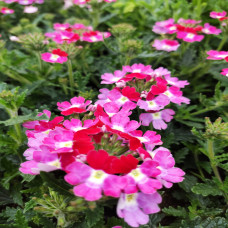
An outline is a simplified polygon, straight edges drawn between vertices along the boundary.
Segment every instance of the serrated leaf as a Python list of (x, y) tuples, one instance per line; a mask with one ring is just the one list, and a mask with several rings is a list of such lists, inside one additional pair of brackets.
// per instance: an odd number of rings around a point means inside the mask
[(192, 187), (197, 183), (197, 178), (193, 176), (187, 175), (185, 175), (185, 177), (184, 182), (183, 180), (180, 184), (179, 182), (179, 186), (187, 192), (191, 192)]
[(99, 220), (103, 219), (104, 213), (104, 208), (100, 207), (97, 207), (93, 210), (87, 210), (86, 213), (86, 222), (88, 226), (88, 228), (93, 227), (97, 222), (98, 224)]
[(26, 228), (30, 228), (30, 226), (28, 226), (28, 223), (23, 214), (21, 210), (18, 210), (15, 216), (15, 224), (17, 228), (23, 228), (21, 227)]
[(33, 200), (31, 200), (27, 202), (26, 201), (25, 206), (23, 212), (24, 213), (25, 213), (31, 209), (34, 208), (35, 204), (36, 205), (38, 204)]
[(25, 182), (30, 182), (37, 176), (33, 175), (32, 175), (20, 173), (20, 174), (23, 178), (22, 183)]
[(163, 208), (162, 211), (167, 214), (170, 215), (177, 217), (181, 217), (185, 218), (187, 216), (187, 212), (186, 212), (185, 208), (179, 206), (176, 208), (175, 208), (171, 206), (167, 207), (169, 208)]
[(222, 193), (220, 189), (218, 187), (213, 181), (209, 180), (207, 180), (206, 183), (198, 183), (194, 186), (192, 188), (192, 192), (196, 194), (199, 194), (204, 196), (213, 195), (213, 196), (222, 195)]

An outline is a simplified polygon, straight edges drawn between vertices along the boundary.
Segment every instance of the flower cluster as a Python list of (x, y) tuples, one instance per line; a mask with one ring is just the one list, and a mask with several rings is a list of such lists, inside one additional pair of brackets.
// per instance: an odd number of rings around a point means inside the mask
[[(154, 32), (163, 35), (168, 34), (170, 35), (175, 34), (177, 38), (183, 40), (183, 41), (192, 43), (193, 42), (199, 42), (203, 40), (205, 36), (201, 34), (213, 34), (217, 35), (221, 33), (221, 30), (213, 26), (208, 23), (205, 23), (204, 26), (198, 25), (202, 22), (190, 19), (186, 19), (180, 18), (176, 24), (174, 20), (175, 19), (170, 18), (170, 19), (163, 21), (156, 22), (152, 30)], [(165, 39), (163, 40), (155, 40), (153, 47), (154, 47), (158, 50), (171, 51), (176, 51), (179, 46), (179, 45), (178, 41), (174, 40)]]
[[(30, 13), (28, 14), (34, 13), (38, 11), (38, 8), (32, 5), (33, 4), (43, 4), (44, 2), (44, 0), (2, 0), (6, 3), (9, 4), (13, 3), (17, 3), (21, 5), (25, 6), (24, 9), (24, 13)], [(7, 13), (4, 14), (10, 14), (14, 13), (14, 10), (11, 10), (7, 8), (5, 8)]]
[[(186, 81), (181, 81), (175, 77), (171, 77), (171, 72), (162, 67), (153, 70), (150, 65), (146, 66), (142, 64), (135, 64), (131, 66), (123, 66), (122, 71), (118, 70), (113, 73), (106, 73), (101, 76), (102, 80), (101, 84), (114, 84), (117, 86), (111, 90), (105, 89), (104, 88), (100, 90), (99, 100), (95, 104), (103, 107), (109, 115), (113, 114), (110, 112), (122, 108), (122, 110), (128, 109), (133, 110), (138, 106), (139, 109), (148, 112), (140, 114), (139, 118), (142, 122), (142, 125), (147, 126), (151, 123), (155, 129), (166, 129), (168, 125), (164, 122), (170, 122), (173, 117), (172, 116), (176, 113), (171, 109), (163, 109), (172, 102), (181, 105), (181, 103), (189, 104), (189, 99), (182, 96), (181, 88), (183, 88), (190, 83)], [(110, 106), (112, 109), (109, 111)]]
[[(82, 42), (90, 42), (88, 43), (103, 41), (104, 38), (107, 38), (112, 35), (108, 32), (93, 31), (93, 30), (92, 26), (86, 26), (83, 24), (77, 23), (73, 25), (71, 25), (67, 23), (63, 24), (59, 23), (55, 23), (53, 27), (55, 31), (53, 32), (45, 33), (45, 36), (51, 39), (56, 43), (59, 45), (66, 44), (70, 44)], [(64, 51), (58, 48), (59, 49), (52, 50), (52, 52), (43, 53), (42, 56), (42, 60), (53, 63), (62, 63), (67, 61), (68, 60), (67, 56), (70, 54), (65, 51), (64, 49)], [(75, 46), (71, 48), (70, 52), (76, 52), (80, 49), (82, 48), (81, 44), (80, 46)], [(69, 49), (68, 47), (67, 50)]]
[[(62, 115), (50, 120), (51, 112), (45, 109), (39, 116), (47, 116), (48, 120), (33, 121), (24, 123), (24, 127), (28, 129), (26, 133), (28, 140), (28, 148), (24, 153), (27, 161), (21, 164), (20, 171), (26, 174), (37, 175), (42, 171), (47, 172), (58, 170), (66, 171), (65, 181), (74, 186), (73, 191), (76, 196), (82, 197), (88, 201), (95, 201), (101, 199), (103, 195), (110, 197), (119, 198), (116, 213), (134, 228), (149, 222), (149, 214), (156, 213), (160, 210), (158, 205), (163, 200), (157, 190), (163, 187), (170, 188), (175, 183), (181, 182), (185, 173), (180, 169), (175, 167), (175, 161), (170, 151), (163, 147), (159, 147), (162, 143), (160, 135), (150, 129), (144, 132), (139, 129), (142, 124), (129, 118), (137, 105), (141, 108), (156, 113), (171, 101), (179, 104), (183, 102), (188, 103), (188, 99), (183, 97), (179, 89), (189, 83), (185, 81), (180, 81), (176, 78), (171, 78), (169, 72), (162, 68), (154, 70), (149, 66), (145, 66), (141, 64), (135, 64), (131, 66), (124, 66), (122, 71), (116, 71), (112, 74), (108, 73), (102, 76), (102, 83), (107, 84), (115, 83), (122, 86), (111, 90), (103, 89), (96, 104), (92, 105), (90, 101), (80, 97), (74, 97), (70, 101), (58, 102), (57, 105)], [(168, 109), (158, 112), (166, 120), (170, 120), (174, 111)], [(137, 89), (142, 89), (140, 94), (134, 87), (124, 86), (126, 83), (138, 85)], [(143, 89), (149, 86), (148, 92)]]
[(56, 23), (55, 25), (54, 23), (54, 32), (46, 33), (45, 36), (50, 38), (55, 42), (58, 44), (62, 44), (65, 42), (70, 43), (79, 41), (92, 42), (96, 42), (103, 41), (104, 38), (107, 38), (112, 35), (108, 32), (93, 31), (93, 28), (90, 26), (86, 26), (82, 24), (78, 24), (71, 25), (67, 23), (65, 24)]

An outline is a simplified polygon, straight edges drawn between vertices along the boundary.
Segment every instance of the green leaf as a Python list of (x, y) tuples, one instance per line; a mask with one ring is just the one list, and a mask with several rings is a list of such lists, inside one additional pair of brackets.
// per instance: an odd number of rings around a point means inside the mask
[(5, 121), (0, 121), (0, 124), (4, 124), (5, 126), (16, 125), (14, 124), (19, 124), (29, 121), (39, 120), (43, 120), (49, 118), (45, 115), (43, 115), (39, 117), (36, 115), (39, 113), (38, 110), (35, 110), (34, 112), (27, 115), (20, 116), (9, 119)]
[(23, 212), (24, 213), (25, 213), (31, 209), (34, 208), (35, 204), (36, 205), (38, 204), (33, 200), (31, 200), (27, 202), (26, 201), (25, 206)]
[(86, 220), (88, 227), (88, 228), (92, 227), (98, 223), (99, 221), (99, 220), (103, 219), (104, 213), (104, 208), (100, 207), (96, 207), (94, 210), (90, 210), (90, 209), (86, 211)]
[(177, 217), (183, 217), (183, 218), (187, 217), (187, 210), (186, 212), (185, 208), (179, 206), (176, 208), (175, 208), (171, 206), (167, 207), (169, 208), (163, 208), (162, 211), (167, 214), (170, 215)]
[(30, 226), (28, 226), (28, 223), (23, 214), (21, 210), (18, 210), (15, 216), (15, 224), (17, 228), (23, 228), (21, 227), (26, 228), (30, 228)]
[(0, 187), (0, 205), (4, 205), (9, 204), (15, 203), (14, 202), (10, 195), (10, 192), (6, 190), (1, 186)]
[(213, 195), (213, 196), (222, 195), (222, 192), (214, 182), (210, 180), (207, 180), (206, 183), (198, 183), (194, 186), (192, 188), (192, 192), (196, 193), (194, 194), (199, 194), (204, 196)]
[(192, 187), (197, 183), (197, 178), (193, 176), (187, 175), (186, 174), (184, 178), (185, 178), (183, 182), (179, 183), (179, 186), (187, 192), (191, 192)]

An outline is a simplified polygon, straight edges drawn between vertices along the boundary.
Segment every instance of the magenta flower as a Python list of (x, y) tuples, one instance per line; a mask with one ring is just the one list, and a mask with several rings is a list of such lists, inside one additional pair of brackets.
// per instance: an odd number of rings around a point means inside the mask
[(81, 41), (94, 42), (104, 41), (103, 40), (103, 38), (107, 38), (111, 36), (111, 33), (107, 32), (91, 31), (90, 32), (86, 32), (82, 34)]
[(110, 73), (106, 73), (102, 75), (101, 76), (102, 79), (101, 84), (113, 84), (117, 82), (123, 78), (125, 76), (126, 72), (118, 70), (113, 73), (115, 74)]
[(184, 178), (185, 173), (181, 169), (174, 167), (175, 163), (175, 161), (172, 155), (168, 149), (161, 147), (155, 150), (156, 151), (151, 152), (151, 155), (154, 161), (158, 162), (159, 166), (157, 167), (161, 170), (161, 174), (159, 174), (156, 178), (161, 181), (162, 184), (167, 188), (168, 188), (172, 187), (173, 183), (175, 183), (182, 182)]
[(179, 24), (190, 25), (195, 25), (201, 23), (201, 20), (197, 21), (192, 19), (186, 19), (180, 18), (178, 21)]
[(227, 13), (225, 11), (219, 12), (212, 11), (211, 13), (210, 11), (210, 17), (213, 18), (219, 19), (225, 17)]
[(167, 124), (164, 122), (169, 122), (173, 119), (173, 115), (176, 113), (171, 109), (165, 109), (159, 112), (151, 113), (142, 113), (139, 118), (142, 123), (143, 126), (149, 126), (150, 123), (152, 123), (153, 127), (158, 130), (165, 129), (167, 128)]
[(154, 26), (153, 27), (152, 31), (159, 34), (167, 34), (170, 30), (171, 27), (174, 26), (174, 20), (175, 19), (171, 18), (170, 19), (163, 21), (156, 22)]
[(6, 7), (2, 7), (0, 11), (2, 14), (13, 14), (14, 12), (15, 11)]
[(67, 101), (62, 102), (58, 102), (57, 105), (59, 110), (63, 112), (60, 113), (65, 116), (70, 115), (74, 113), (81, 113), (86, 112), (86, 107), (92, 102), (89, 100), (88, 99), (85, 103), (85, 98), (84, 98), (80, 96), (79, 97), (75, 97), (70, 100), (71, 103), (70, 103)]
[(45, 62), (58, 63), (62, 64), (63, 63), (67, 61), (68, 60), (67, 55), (68, 57), (68, 54), (60, 49), (54, 49), (50, 54), (49, 52), (41, 54), (41, 59), (45, 61)]
[(202, 30), (203, 33), (208, 34), (213, 34), (217, 35), (221, 33), (223, 31), (219, 29), (218, 30), (215, 26), (211, 26), (209, 23), (205, 23), (207, 24), (204, 24), (204, 28)]
[(223, 68), (221, 74), (226, 76), (227, 78), (228, 76), (228, 68), (225, 68), (224, 70)]
[(226, 58), (227, 56), (228, 58), (228, 51), (221, 51), (211, 50), (206, 53), (210, 56), (207, 57), (207, 59), (214, 60), (221, 60)]
[(168, 105), (170, 101), (169, 102), (169, 98), (168, 98), (162, 94), (160, 94), (160, 95), (151, 100), (145, 100), (147, 101), (141, 100), (140, 99), (137, 103), (137, 104), (141, 110), (142, 109), (143, 109), (147, 111), (149, 110), (152, 111), (158, 111), (162, 109), (167, 105)]
[(53, 26), (56, 31), (64, 31), (69, 28), (70, 28), (70, 24), (68, 23), (63, 24), (59, 23), (55, 23)]
[[(65, 42), (69, 44), (73, 42), (75, 42), (79, 40), (80, 38), (80, 36), (76, 33), (69, 31), (71, 32), (67, 31), (61, 31), (57, 32), (54, 32), (53, 35), (53, 41), (54, 41), (59, 44), (63, 44)], [(46, 33), (45, 35), (47, 35)]]
[(166, 81), (167, 81), (169, 85), (171, 85), (175, 86), (179, 88), (183, 88), (187, 85), (189, 85), (188, 81), (186, 80), (178, 80), (178, 78), (176, 77), (171, 77), (171, 76), (167, 74), (167, 75), (164, 76)]
[[(73, 185), (76, 185), (73, 190), (75, 195), (85, 198), (88, 201), (92, 201), (99, 200), (102, 196), (102, 189), (106, 195), (114, 197), (119, 197), (122, 189), (125, 183), (124, 182), (122, 183), (120, 179), (121, 177), (113, 175), (107, 173), (102, 170), (96, 170), (87, 165), (84, 164), (79, 162), (75, 162), (67, 166), (66, 170), (68, 174), (65, 176), (65, 180), (69, 183)], [(110, 186), (111, 183), (111, 188)]]
[(165, 40), (154, 40), (154, 42), (152, 46), (156, 48), (157, 50), (161, 50), (169, 52), (174, 51), (176, 51), (180, 45), (178, 42), (179, 41), (173, 40), (163, 39)]
[(177, 37), (178, 39), (182, 39), (184, 41), (192, 43), (193, 42), (197, 42), (195, 41), (199, 42), (203, 40), (204, 38), (204, 36), (202, 35), (198, 35), (198, 34), (194, 32), (180, 31), (181, 32), (177, 32)]
[(138, 227), (141, 225), (147, 224), (149, 222), (149, 218), (148, 214), (152, 214), (161, 211), (157, 204), (161, 203), (162, 199), (160, 195), (156, 192), (152, 194), (137, 193), (133, 194), (126, 194), (122, 193), (119, 199), (117, 207), (117, 213), (120, 218), (124, 218), (125, 222), (127, 222), (130, 226), (134, 227)]

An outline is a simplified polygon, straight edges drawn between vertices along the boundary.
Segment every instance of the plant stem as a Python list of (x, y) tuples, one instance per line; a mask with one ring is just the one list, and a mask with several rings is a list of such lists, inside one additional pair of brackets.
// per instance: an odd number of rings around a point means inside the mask
[(208, 158), (209, 156), (210, 163), (214, 173), (217, 179), (222, 183), (223, 183), (218, 170), (216, 165), (214, 165), (214, 159), (215, 161), (214, 153), (214, 149), (213, 140), (207, 140)]
[(41, 59), (41, 55), (40, 51), (37, 51), (36, 54), (39, 66), (40, 74), (42, 72), (43, 64)]
[(68, 72), (70, 87), (70, 93), (72, 97), (74, 94), (74, 82), (73, 75), (72, 64), (71, 60), (68, 60), (67, 62)]
[(227, 36), (225, 34), (219, 45), (217, 49), (217, 51), (220, 51), (223, 47), (227, 40)]
[(190, 113), (191, 116), (193, 116), (201, 114), (215, 109), (223, 105), (224, 104), (220, 104), (222, 105), (212, 106), (208, 108), (203, 109), (196, 112)]
[(195, 162), (201, 177), (204, 179), (205, 177), (203, 172), (199, 164), (199, 160), (198, 156), (197, 151), (195, 151), (193, 152), (194, 156)]

